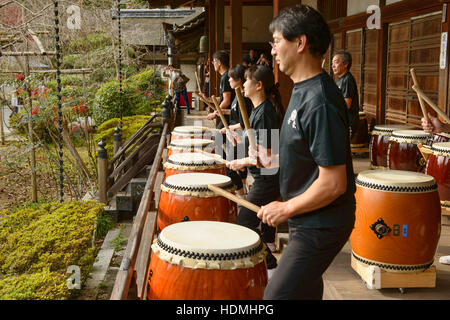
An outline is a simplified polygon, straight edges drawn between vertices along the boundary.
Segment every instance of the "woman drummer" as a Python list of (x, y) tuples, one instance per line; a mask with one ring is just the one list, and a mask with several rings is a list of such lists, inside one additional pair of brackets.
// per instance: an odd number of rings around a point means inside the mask
[[(271, 136), (274, 130), (279, 130), (283, 115), (283, 110), (280, 95), (275, 84), (273, 73), (271, 69), (263, 65), (253, 65), (245, 73), (246, 80), (244, 84), (245, 96), (251, 100), (254, 107), (249, 119), (250, 125), (254, 132), (256, 144), (261, 146), (270, 153), (276, 153), (278, 141), (272, 141)], [(252, 187), (246, 199), (260, 207), (280, 198), (279, 188), (279, 179), (278, 168), (274, 169), (259, 168), (256, 157), (247, 157), (228, 162), (227, 167), (237, 171), (247, 167), (254, 179)], [(241, 208), (238, 216), (237, 223), (260, 233), (263, 242), (268, 243), (274, 242), (275, 238), (276, 228), (270, 227), (262, 222), (255, 213), (246, 208)], [(267, 248), (268, 254), (266, 258), (267, 267), (271, 276), (271, 270), (277, 267), (277, 260), (272, 254), (269, 248)], [(261, 231), (257, 231), (260, 225)]]
[[(227, 135), (229, 141), (236, 140), (237, 145), (233, 150), (229, 150), (227, 153), (228, 161), (245, 157), (245, 152), (246, 148), (242, 138), (242, 134), (245, 126), (242, 114), (240, 110), (238, 99), (236, 96), (231, 105), (230, 112), (230, 116), (229, 131), (222, 127), (221, 133)], [(240, 88), (243, 92), (243, 84), (245, 81), (245, 67), (239, 64), (229, 69), (228, 76), (229, 74), (229, 82), (232, 89)], [(243, 188), (241, 193), (239, 189), (237, 190), (238, 196), (245, 194), (244, 188), (245, 189), (247, 174), (248, 172), (246, 168), (237, 173), (244, 189)], [(248, 117), (251, 114), (253, 107), (252, 101), (248, 98), (244, 96), (244, 101)], [(238, 182), (234, 183), (238, 186)], [(233, 179), (233, 177), (229, 176)]]

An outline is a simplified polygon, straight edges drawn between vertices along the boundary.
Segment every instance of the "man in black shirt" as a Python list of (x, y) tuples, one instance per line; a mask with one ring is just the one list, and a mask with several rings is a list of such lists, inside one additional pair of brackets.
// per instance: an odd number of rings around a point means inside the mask
[(355, 215), (355, 187), (351, 157), (348, 118), (345, 102), (340, 91), (331, 78), (321, 67), (322, 57), (328, 49), (331, 37), (328, 25), (317, 11), (308, 6), (300, 5), (282, 10), (269, 27), (273, 35), (272, 54), (281, 71), (290, 77), (295, 84), (288, 108), (285, 115), (280, 134), (280, 149), (278, 163), (276, 157), (263, 158), (264, 150), (259, 150), (258, 157), (265, 167), (280, 167), (280, 191), (283, 201), (276, 201), (262, 207), (257, 216), (269, 225), (276, 226), (287, 220), (289, 227), (289, 242), (265, 291), (264, 299), (322, 299), (323, 289), (322, 275), (348, 240), (354, 225)]
[(351, 54), (345, 51), (339, 51), (334, 54), (332, 62), (332, 66), (333, 72), (338, 78), (336, 84), (342, 92), (344, 98), (348, 109), (349, 117), (349, 122), (351, 130), (351, 137), (352, 139), (357, 132), (359, 123), (359, 101), (357, 85), (355, 80), (353, 76), (350, 71), (352, 64), (352, 58)]

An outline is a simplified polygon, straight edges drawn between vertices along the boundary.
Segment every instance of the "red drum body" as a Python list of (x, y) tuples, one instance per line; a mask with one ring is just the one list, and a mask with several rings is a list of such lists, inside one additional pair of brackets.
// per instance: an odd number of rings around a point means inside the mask
[(351, 148), (360, 148), (367, 147), (368, 143), (369, 143), (368, 124), (367, 117), (365, 112), (359, 112), (359, 124), (358, 129), (354, 137), (352, 138), (351, 143)]
[(173, 140), (168, 147), (168, 151), (167, 155), (168, 159), (172, 154), (186, 153), (199, 151), (204, 151), (210, 153), (214, 153), (215, 148), (215, 144), (213, 140), (201, 139), (180, 139), (176, 140)]
[(247, 228), (234, 224), (205, 221), (195, 221), (174, 224), (162, 230), (157, 240), (152, 246), (152, 255), (149, 267), (148, 286), (148, 300), (261, 300), (268, 280), (265, 259), (265, 248), (257, 233)]
[(158, 226), (162, 230), (169, 225), (183, 221), (217, 221), (235, 223), (237, 219), (237, 206), (234, 202), (209, 190), (208, 185), (211, 184), (224, 189), (230, 192), (234, 192), (235, 187), (230, 178), (224, 175), (204, 173), (185, 173), (168, 176), (161, 186), (161, 191), (158, 209)]
[(426, 164), (426, 162), (421, 153), (417, 145), (419, 144), (425, 144), (430, 135), (424, 131), (418, 130), (404, 130), (400, 131), (394, 131), (389, 139), (387, 156), (389, 169), (394, 170), (403, 170), (408, 171), (423, 172)]
[(210, 128), (199, 126), (179, 126), (174, 128), (171, 134), (171, 141), (183, 139), (201, 139), (212, 140), (213, 138), (213, 134)]
[(394, 130), (402, 130), (413, 129), (413, 126), (388, 124), (386, 125), (381, 125), (375, 126), (372, 132), (369, 147), (369, 156), (371, 164), (371, 169), (388, 169), (387, 159), (387, 155), (389, 139), (391, 135)]
[(450, 146), (450, 142), (443, 142), (439, 143), (434, 143), (431, 149), (433, 153), (428, 157), (426, 166), (425, 173), (433, 177), (437, 183), (441, 205), (442, 209), (450, 210)]
[(440, 236), (441, 224), (441, 211), (436, 183), (432, 177), (421, 173), (392, 170), (361, 171), (356, 180), (356, 216), (355, 227), (350, 238), (353, 256), (362, 263), (368, 265), (375, 265), (386, 271), (407, 273), (423, 271), (433, 264), (435, 254)]
[(225, 164), (217, 161), (214, 157), (205, 155), (200, 153), (181, 153), (179, 154), (174, 154), (170, 156), (164, 165), (166, 178), (170, 176), (175, 174), (188, 173), (208, 173), (219, 174), (226, 175), (226, 168)]

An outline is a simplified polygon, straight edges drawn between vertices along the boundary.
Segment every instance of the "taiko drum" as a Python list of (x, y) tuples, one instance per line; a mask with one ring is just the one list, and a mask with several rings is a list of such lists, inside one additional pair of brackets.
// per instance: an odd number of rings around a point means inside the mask
[(427, 145), (432, 146), (434, 142), (435, 143), (446, 142), (450, 142), (450, 133), (447, 133), (443, 132), (441, 133), (432, 133), (427, 142)]
[(361, 172), (356, 179), (356, 217), (355, 226), (350, 238), (353, 256), (364, 264), (377, 266), (386, 271), (399, 272), (416, 272), (425, 270), (432, 265), (440, 236), (441, 220), (439, 197), (436, 183), (433, 177), (422, 173), (394, 170), (375, 170)]
[(171, 134), (171, 141), (175, 140), (186, 139), (204, 139), (209, 140), (213, 139), (214, 136), (211, 128), (199, 126), (179, 126), (174, 128)]
[(265, 248), (257, 233), (241, 225), (220, 222), (202, 221), (193, 221), (174, 224), (164, 229), (159, 235), (157, 240), (152, 246), (152, 255), (149, 267), (148, 278), (148, 300), (259, 300), (263, 298), (264, 290), (268, 282), (265, 258)]
[(351, 148), (358, 148), (367, 147), (369, 141), (368, 126), (367, 117), (365, 112), (361, 111), (360, 113), (359, 111), (359, 122), (358, 129), (351, 141)]
[(370, 165), (371, 169), (388, 169), (387, 158), (387, 154), (389, 139), (393, 131), (398, 130), (402, 130), (413, 129), (415, 126), (404, 125), (388, 124), (383, 125), (376, 125), (372, 131), (369, 145), (369, 149)]
[(215, 143), (213, 140), (203, 139), (178, 139), (172, 141), (167, 148), (168, 150), (167, 157), (169, 157), (173, 154), (186, 153), (190, 152), (203, 151), (211, 153), (214, 153), (215, 149)]
[(432, 153), (428, 157), (426, 166), (425, 173), (431, 176), (433, 176), (438, 186), (438, 190), (440, 198), (441, 203), (441, 207), (450, 210), (450, 146), (450, 142), (442, 142), (440, 143), (434, 143), (431, 149)]
[(417, 144), (425, 144), (430, 135), (422, 130), (401, 130), (399, 131), (394, 131), (389, 139), (387, 156), (388, 168), (392, 170), (403, 170), (408, 171), (423, 172), (425, 168), (426, 162)]
[(217, 161), (219, 160), (213, 157), (215, 156), (220, 157), (217, 155), (211, 155), (211, 156), (199, 153), (182, 153), (178, 154), (172, 154), (164, 164), (165, 172), (165, 178), (175, 174), (188, 173), (210, 173), (226, 175), (226, 167), (225, 163)]
[(205, 173), (184, 173), (170, 176), (166, 178), (161, 186), (161, 191), (158, 212), (158, 225), (161, 230), (174, 223), (185, 221), (198, 221), (202, 220), (209, 221), (218, 221), (235, 223), (237, 218), (237, 208), (236, 203), (222, 196), (217, 195), (208, 188), (208, 185), (213, 185), (221, 188), (227, 191), (234, 193), (235, 187), (230, 178), (224, 175)]

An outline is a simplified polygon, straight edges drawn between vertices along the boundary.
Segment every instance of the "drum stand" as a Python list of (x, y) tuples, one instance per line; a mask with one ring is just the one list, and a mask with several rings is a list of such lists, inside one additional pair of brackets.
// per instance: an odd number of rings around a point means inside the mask
[(382, 270), (377, 266), (370, 266), (358, 261), (352, 254), (351, 263), (352, 267), (359, 275), (366, 284), (369, 289), (398, 288), (402, 294), (406, 293), (406, 288), (432, 288), (436, 287), (436, 268), (434, 265), (424, 271), (415, 273), (401, 273)]

